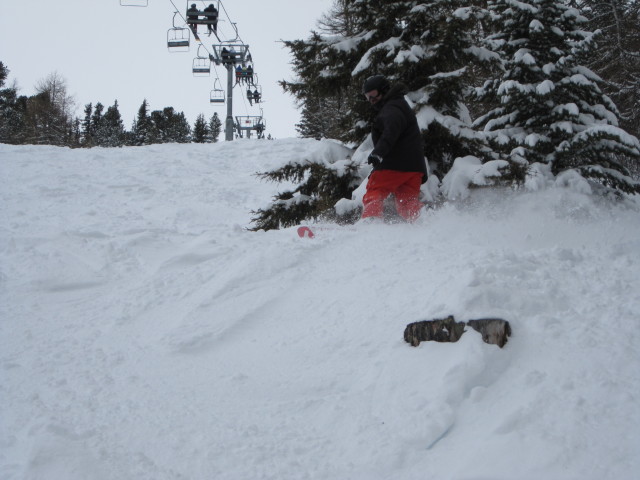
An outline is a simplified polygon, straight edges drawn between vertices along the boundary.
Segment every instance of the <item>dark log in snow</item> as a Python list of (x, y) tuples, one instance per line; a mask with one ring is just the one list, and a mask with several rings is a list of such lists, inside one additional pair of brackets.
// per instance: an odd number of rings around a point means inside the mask
[(405, 328), (404, 335), (405, 341), (413, 346), (417, 346), (423, 341), (453, 342), (457, 342), (465, 331), (465, 325), (469, 326), (480, 333), (484, 342), (497, 345), (501, 348), (506, 344), (511, 333), (511, 328), (509, 322), (502, 319), (493, 318), (469, 320), (466, 324), (463, 322), (456, 322), (453, 316), (449, 316), (443, 319), (428, 320), (411, 323)]

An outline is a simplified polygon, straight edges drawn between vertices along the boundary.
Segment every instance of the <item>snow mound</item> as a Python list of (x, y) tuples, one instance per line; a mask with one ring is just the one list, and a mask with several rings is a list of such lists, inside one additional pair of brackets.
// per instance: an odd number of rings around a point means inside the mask
[[(276, 141), (249, 140), (210, 145), (174, 145), (92, 150), (0, 145), (0, 290), (1, 438), (0, 475), (3, 479), (121, 480), (126, 479), (492, 479), (633, 479), (640, 470), (640, 364), (637, 319), (640, 306), (640, 216), (634, 204), (611, 205), (576, 190), (551, 185), (542, 166), (525, 194), (493, 189), (464, 191), (460, 199), (423, 215), (415, 225), (376, 225), (325, 231), (312, 240), (298, 238), (295, 229), (250, 233), (250, 211), (264, 204), (281, 186), (259, 181), (254, 173), (302, 158), (324, 159), (340, 154), (340, 144), (288, 138)], [(425, 342), (415, 349), (402, 340), (407, 323), (451, 315), (461, 321), (490, 316), (508, 319), (514, 332), (504, 349), (485, 344), (473, 329), (454, 344)], [(466, 176), (478, 177), (478, 165), (468, 158)]]

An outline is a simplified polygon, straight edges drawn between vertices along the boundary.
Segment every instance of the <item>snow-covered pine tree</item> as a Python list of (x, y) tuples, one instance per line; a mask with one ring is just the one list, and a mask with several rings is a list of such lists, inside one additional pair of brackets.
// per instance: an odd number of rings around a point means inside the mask
[(185, 115), (184, 112), (180, 112), (171, 120), (171, 136), (175, 142), (180, 143), (187, 143), (191, 142), (191, 128)]
[(73, 119), (68, 131), (67, 138), (65, 141), (68, 146), (72, 148), (77, 148), (82, 147), (82, 134), (81, 123), (80, 119), (77, 117)]
[(326, 45), (324, 39), (320, 34), (313, 32), (309, 39), (303, 40), (287, 41), (283, 42), (290, 50), (293, 58), (292, 62), (297, 78), (293, 80), (284, 80), (279, 83), (285, 92), (292, 94), (301, 110), (301, 122), (295, 126), (302, 137), (311, 138), (333, 138), (345, 140), (351, 121), (347, 98), (354, 94), (354, 89), (348, 80), (343, 79), (340, 83), (325, 79), (323, 70), (326, 66), (323, 49)]
[(118, 106), (117, 99), (112, 106), (108, 107), (106, 113), (103, 115), (96, 133), (97, 145), (104, 147), (118, 147), (124, 145), (125, 135), (124, 128)]
[(222, 130), (222, 123), (216, 111), (212, 116), (209, 121), (209, 142), (217, 143), (219, 139), (219, 136)]
[(478, 91), (481, 97), (492, 100), (497, 106), (478, 120), (495, 149), (509, 161), (514, 178), (523, 182), (530, 165), (536, 163), (549, 164), (554, 175), (569, 170), (573, 170), (609, 189), (626, 192), (640, 192), (640, 184), (632, 180), (619, 160), (624, 157), (640, 158), (640, 145), (637, 139), (618, 128), (615, 106), (599, 87), (600, 78), (579, 62), (595, 46), (593, 34), (582, 29), (586, 20), (578, 11), (557, 0), (489, 0), (489, 8), (495, 21), (495, 33), (487, 38), (487, 43), (503, 58), (504, 72), (501, 77), (489, 81)]
[(101, 102), (96, 102), (95, 106), (91, 115), (90, 122), (90, 130), (92, 133), (92, 142), (91, 146), (100, 145), (100, 140), (98, 136), (98, 132), (100, 131), (103, 119), (103, 113), (104, 107)]
[(581, 11), (589, 20), (588, 26), (591, 31), (599, 30), (601, 33), (597, 38), (598, 47), (589, 53), (588, 57), (584, 59), (585, 64), (605, 80), (604, 90), (612, 99), (620, 111), (620, 126), (640, 139), (640, 0), (580, 0)]
[(93, 109), (92, 103), (90, 103), (85, 105), (84, 112), (84, 118), (82, 122), (82, 146), (89, 148), (94, 145), (94, 137), (95, 133), (93, 129), (92, 121), (91, 121)]
[(193, 129), (193, 136), (192, 141), (195, 143), (205, 143), (208, 141), (209, 133), (209, 128), (203, 114), (199, 114), (196, 119)]
[(5, 82), (9, 73), (9, 69), (0, 61), (0, 143), (6, 143), (11, 144), (20, 143), (21, 134), (24, 128), (24, 104), (17, 95), (17, 88), (13, 87), (9, 87), (5, 88)]
[(136, 146), (147, 145), (152, 143), (152, 138), (151, 131), (152, 127), (151, 120), (148, 110), (148, 103), (146, 99), (144, 99), (139, 109), (135, 120), (131, 130), (132, 144)]
[[(303, 107), (309, 102), (303, 121), (307, 121), (307, 128), (316, 138), (322, 126), (312, 117), (333, 119), (331, 137), (350, 143), (361, 143), (368, 132), (367, 121), (371, 115), (370, 107), (361, 94), (361, 85), (368, 72), (362, 71), (354, 77), (354, 71), (368, 50), (387, 41), (394, 42), (402, 33), (408, 13), (416, 1), (336, 0), (330, 13), (324, 16), (322, 24), (323, 32), (313, 32), (307, 40), (300, 40), (284, 43), (292, 52), (294, 70), (298, 78), (291, 82), (281, 82), (286, 91), (292, 93)], [(308, 127), (314, 125), (320, 128), (313, 129)], [(324, 99), (331, 101), (323, 103)]]
[(191, 129), (183, 112), (176, 113), (173, 107), (165, 107), (162, 111), (158, 110), (153, 111), (150, 116), (152, 125), (151, 132), (151, 137), (155, 140), (151, 143), (186, 143), (190, 142), (190, 138)]
[(337, 201), (350, 195), (358, 185), (352, 181), (358, 177), (359, 166), (348, 160), (333, 164), (304, 160), (300, 162), (291, 162), (278, 169), (268, 172), (257, 174), (261, 178), (269, 181), (280, 182), (289, 181), (299, 185), (294, 189), (278, 193), (269, 208), (252, 211), (254, 226), (252, 230), (265, 230), (276, 229), (296, 225), (307, 219), (320, 219), (334, 220), (333, 207)]

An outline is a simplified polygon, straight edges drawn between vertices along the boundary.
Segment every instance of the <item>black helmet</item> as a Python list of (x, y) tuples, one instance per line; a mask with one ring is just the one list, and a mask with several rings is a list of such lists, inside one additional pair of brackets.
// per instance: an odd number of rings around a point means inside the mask
[(373, 90), (376, 90), (380, 93), (385, 93), (390, 89), (390, 84), (386, 77), (382, 75), (375, 75), (368, 78), (364, 83), (362, 89), (362, 93), (366, 93)]

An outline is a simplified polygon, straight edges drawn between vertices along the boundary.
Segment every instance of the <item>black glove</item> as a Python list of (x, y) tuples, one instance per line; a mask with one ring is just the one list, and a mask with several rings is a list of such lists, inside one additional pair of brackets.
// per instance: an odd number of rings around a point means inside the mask
[(375, 168), (381, 164), (383, 160), (381, 156), (377, 154), (373, 153), (372, 153), (368, 156), (367, 163), (371, 165)]

